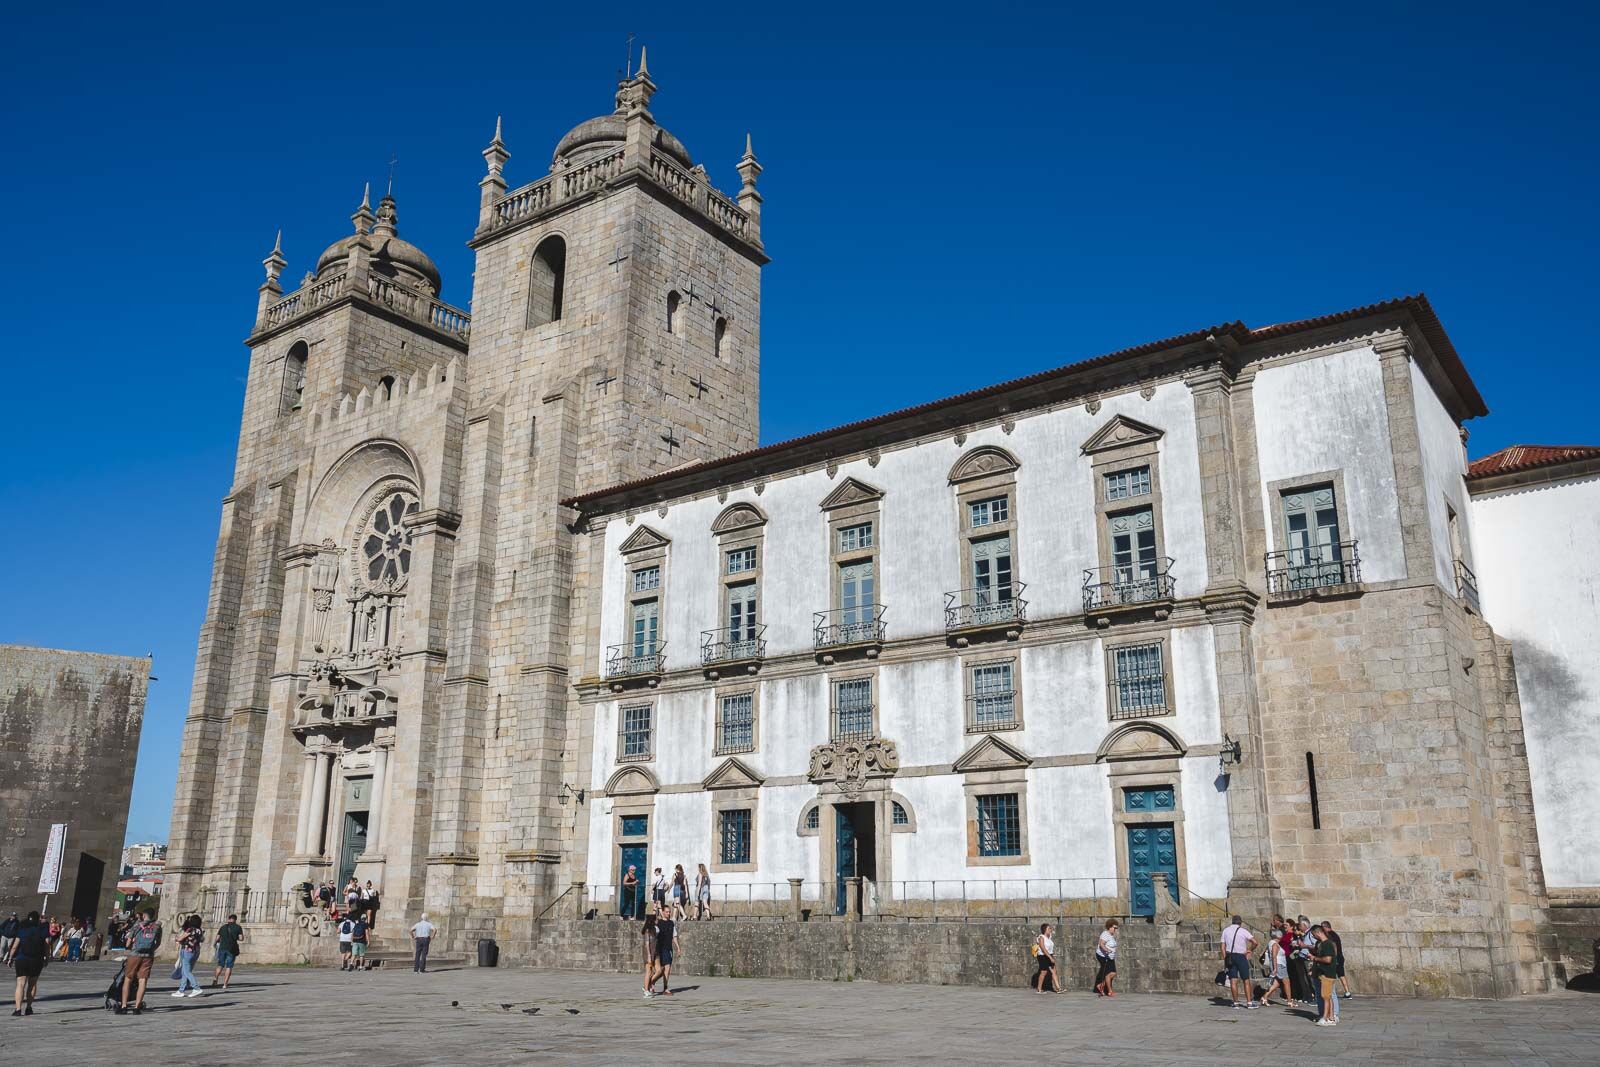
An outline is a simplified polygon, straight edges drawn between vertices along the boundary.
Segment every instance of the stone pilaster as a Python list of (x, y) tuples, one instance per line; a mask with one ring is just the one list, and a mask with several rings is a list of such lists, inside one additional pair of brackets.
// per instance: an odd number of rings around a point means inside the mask
[(1379, 356), (1399, 506), (1399, 522), (1407, 578), (1413, 581), (1433, 580), (1434, 568), (1419, 431), (1411, 374), (1412, 342), (1402, 333), (1396, 332), (1374, 341), (1373, 347)]

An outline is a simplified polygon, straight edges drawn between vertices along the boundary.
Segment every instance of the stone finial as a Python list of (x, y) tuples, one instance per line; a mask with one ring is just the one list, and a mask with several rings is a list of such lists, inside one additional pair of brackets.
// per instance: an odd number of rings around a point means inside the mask
[(510, 156), (502, 138), (502, 116), (497, 116), (496, 124), (493, 138), (489, 144), (482, 152), (487, 165), (489, 179), (500, 179), (504, 165)]
[(762, 197), (756, 188), (757, 178), (763, 169), (757, 160), (753, 148), (751, 136), (747, 131), (745, 152), (736, 167), (742, 182), (741, 189), (736, 198), (740, 208), (745, 212), (749, 220), (749, 237), (760, 246), (760, 222)]
[(273, 249), (262, 262), (266, 272), (266, 287), (278, 290), (278, 280), (287, 263), (282, 254), (281, 243), (281, 230), (279, 228)]
[(371, 231), (375, 218), (370, 206), (370, 181), (364, 185), (363, 198), (356, 212), (351, 217), (357, 234), (364, 235)]
[(618, 112), (624, 113), (629, 117), (640, 116), (648, 120), (654, 121), (648, 111), (649, 101), (658, 88), (650, 78), (645, 59), (645, 49), (641, 48), (641, 61), (638, 69), (631, 78), (620, 83), (616, 97), (616, 107)]
[(395, 236), (397, 232), (397, 208), (395, 199), (390, 193), (380, 200), (373, 232), (378, 235), (385, 236)]

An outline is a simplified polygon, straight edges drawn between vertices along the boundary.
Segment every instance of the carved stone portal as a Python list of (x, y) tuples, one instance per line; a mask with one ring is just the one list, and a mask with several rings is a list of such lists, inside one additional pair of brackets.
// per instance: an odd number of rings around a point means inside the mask
[(839, 740), (812, 747), (808, 777), (814, 783), (836, 782), (843, 792), (852, 796), (860, 793), (868, 779), (890, 777), (898, 770), (898, 753), (894, 742), (879, 738), (864, 740)]

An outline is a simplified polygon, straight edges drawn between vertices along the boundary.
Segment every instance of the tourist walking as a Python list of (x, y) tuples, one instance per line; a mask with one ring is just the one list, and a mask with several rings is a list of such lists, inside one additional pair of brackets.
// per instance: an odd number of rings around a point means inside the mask
[(688, 891), (687, 879), (682, 864), (677, 864), (674, 869), (671, 887), (673, 918), (677, 921), (685, 921), (687, 917), (686, 910)]
[(220, 979), (222, 991), (227, 990), (245, 935), (243, 928), (237, 922), (238, 914), (228, 914), (227, 922), (218, 929), (214, 942), (216, 951), (215, 962), (216, 968), (211, 983), (212, 987), (216, 987)]
[(203, 942), (202, 924), (199, 915), (192, 915), (184, 922), (177, 939), (179, 951), (173, 977), (178, 978), (179, 984), (172, 997), (197, 997), (203, 995), (192, 971)]
[(410, 932), (413, 943), (413, 973), (425, 973), (430, 944), (437, 928), (428, 919), (427, 913), (422, 913), (418, 922), (411, 927)]
[(341, 959), (340, 971), (348, 971), (352, 969), (353, 941), (355, 921), (347, 914), (340, 922), (338, 926), (338, 948)]
[(42, 926), (38, 912), (30, 912), (24, 921), (18, 923), (11, 948), (11, 956), (16, 976), (14, 1017), (34, 1015), (33, 1004), (36, 997), (38, 981), (48, 957), (47, 927)]
[(676, 953), (680, 946), (676, 925), (666, 905), (661, 905), (656, 927), (656, 972), (662, 983), (661, 996), (673, 996), (670, 986), (671, 967)]
[(1223, 929), (1221, 939), (1222, 955), (1232, 998), (1232, 1006), (1237, 1009), (1256, 1007), (1250, 987), (1250, 968), (1249, 957), (1256, 940), (1253, 934), (1245, 927), (1241, 916), (1236, 914), (1231, 917), (1231, 924)]
[(644, 997), (648, 999), (654, 996), (653, 986), (656, 961), (657, 923), (656, 907), (652, 905), (646, 911), (641, 930), (644, 970)]
[(7, 919), (0, 923), (0, 963), (11, 963), (12, 954), (22, 924), (17, 912), (13, 910)]
[(1117, 936), (1121, 925), (1115, 918), (1106, 920), (1103, 931), (1099, 935), (1096, 949), (1097, 975), (1094, 988), (1097, 993), (1111, 998), (1115, 998), (1114, 981), (1117, 972), (1116, 959), (1118, 941)]
[(639, 902), (639, 880), (635, 865), (629, 865), (623, 877), (621, 885), (622, 896), (621, 903), (621, 917), (625, 920), (630, 920), (634, 918), (636, 909)]
[(1055, 956), (1055, 945), (1053, 939), (1053, 926), (1049, 923), (1043, 923), (1040, 928), (1040, 934), (1034, 939), (1031, 949), (1037, 963), (1037, 971), (1031, 982), (1036, 994), (1050, 992), (1044, 988), (1047, 978), (1052, 983), (1054, 992), (1060, 993), (1061, 989)]
[(144, 910), (142, 921), (135, 924), (126, 936), (129, 955), (124, 964), (124, 981), (121, 1001), (117, 1009), (119, 1015), (131, 1009), (136, 1014), (142, 1013), (147, 986), (152, 973), (154, 958), (162, 940), (162, 930), (153, 908)]
[(654, 871), (651, 889), (651, 902), (652, 908), (657, 908), (666, 903), (667, 885), (667, 880), (663, 873), (662, 868), (656, 867)]
[(1318, 1026), (1336, 1026), (1338, 1021), (1337, 996), (1335, 989), (1339, 957), (1339, 953), (1332, 940), (1327, 937), (1321, 926), (1312, 926), (1311, 937), (1316, 943), (1311, 952), (1313, 971), (1318, 983), (1319, 1011)]
[[(1266, 952), (1264, 956), (1267, 983), (1265, 991), (1259, 999), (1259, 1005), (1264, 1008), (1271, 1004), (1270, 998), (1275, 988), (1279, 992), (1283, 1003), (1287, 1004), (1291, 999), (1288, 964), (1288, 958), (1279, 937), (1273, 936), (1268, 939)], [(1275, 916), (1273, 922), (1273, 934), (1280, 934), (1283, 919)]]
[(378, 892), (369, 878), (362, 889), (362, 896), (361, 901), (369, 930), (375, 930), (376, 916), (380, 902)]
[(697, 920), (714, 919), (711, 908), (711, 880), (705, 864), (699, 863), (695, 889), (695, 897), (697, 905)]
[(368, 945), (369, 927), (363, 913), (357, 911), (352, 926), (351, 946), (352, 950), (352, 971), (364, 971), (370, 969), (366, 960), (366, 953)]

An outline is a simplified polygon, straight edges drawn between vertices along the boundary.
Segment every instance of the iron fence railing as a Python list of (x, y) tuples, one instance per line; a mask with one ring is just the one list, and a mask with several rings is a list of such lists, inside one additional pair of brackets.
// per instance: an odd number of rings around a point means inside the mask
[(722, 663), (759, 661), (764, 659), (766, 651), (765, 623), (754, 627), (743, 626), (701, 631), (701, 658), (703, 667)]
[(1136, 564), (1088, 569), (1084, 570), (1083, 601), (1085, 612), (1171, 600), (1174, 594), (1174, 583), (1170, 572), (1174, 561), (1169, 556)]
[(814, 613), (814, 647), (818, 650), (859, 644), (882, 643), (886, 636), (886, 627), (883, 618), (887, 608), (881, 604), (866, 604), (854, 607), (834, 609)]
[(1481, 615), (1481, 609), (1478, 586), (1475, 574), (1464, 562), (1458, 559), (1454, 561), (1454, 565), (1458, 596), (1469, 609), (1475, 613)]
[(1360, 563), (1357, 539), (1343, 542), (1297, 548), (1267, 553), (1265, 559), (1268, 594), (1307, 592), (1330, 587), (1356, 585), (1360, 583)]
[(1016, 582), (996, 588), (968, 588), (945, 592), (945, 626), (947, 630), (969, 629), (1018, 624), (1026, 621), (1027, 601), (1020, 596), (1026, 589), (1026, 583)]
[(611, 679), (655, 675), (661, 674), (664, 669), (666, 642), (646, 647), (649, 651), (636, 651), (636, 645), (624, 644), (608, 646), (606, 676)]

